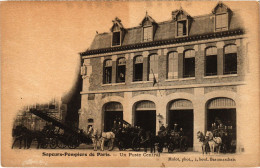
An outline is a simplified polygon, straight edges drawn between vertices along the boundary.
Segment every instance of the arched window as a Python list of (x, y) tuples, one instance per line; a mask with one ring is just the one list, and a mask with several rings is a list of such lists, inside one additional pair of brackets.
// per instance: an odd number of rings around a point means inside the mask
[(143, 57), (141, 56), (136, 56), (134, 59), (134, 81), (142, 81), (143, 79)]
[(126, 66), (126, 62), (125, 58), (119, 58), (117, 62), (117, 83), (125, 82), (125, 74)]
[(186, 77), (195, 77), (195, 51), (193, 50), (186, 50), (184, 53), (184, 61), (183, 59), (184, 67), (184, 73), (183, 77), (185, 78)]
[(168, 54), (168, 79), (174, 79), (178, 78), (178, 53), (176, 52), (172, 52)]
[(234, 44), (230, 45), (227, 45), (224, 49), (224, 74), (237, 74), (237, 49), (236, 45), (232, 45)]
[(217, 48), (215, 47), (211, 47), (207, 48), (205, 52), (206, 54), (205, 62), (206, 62), (205, 74), (206, 76), (210, 76), (217, 75)]
[(153, 78), (158, 75), (158, 55), (156, 54), (152, 54), (154, 55), (149, 56), (149, 80), (155, 79)]
[(106, 60), (104, 62), (104, 76), (103, 83), (106, 84), (111, 83), (112, 79), (112, 60), (110, 59)]

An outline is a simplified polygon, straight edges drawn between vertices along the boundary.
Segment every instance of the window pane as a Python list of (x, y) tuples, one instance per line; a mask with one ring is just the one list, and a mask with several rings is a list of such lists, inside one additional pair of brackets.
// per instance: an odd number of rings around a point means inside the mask
[(168, 59), (168, 79), (178, 78), (178, 54), (177, 52), (173, 52), (169, 54)]
[(237, 53), (237, 49), (236, 45), (229, 45), (225, 47), (225, 54), (232, 53)]
[(224, 63), (224, 74), (236, 74), (237, 72), (237, 53), (231, 53), (229, 54), (225, 54)]
[(120, 32), (113, 32), (113, 37), (112, 44), (113, 46), (118, 45), (120, 45)]
[(143, 79), (143, 63), (139, 63), (141, 64), (135, 64), (134, 67), (134, 81), (142, 81)]
[(194, 57), (192, 58), (185, 58), (184, 61), (184, 77), (194, 77), (195, 75), (195, 59)]
[(206, 76), (218, 75), (217, 74), (217, 55), (209, 55), (211, 56), (206, 56)]
[(117, 81), (118, 83), (123, 82), (125, 82), (125, 65), (120, 65), (119, 67), (118, 65), (117, 72), (118, 72), (117, 75)]
[(152, 28), (154, 27), (145, 27), (144, 30), (143, 40), (146, 41), (151, 41), (152, 39)]
[(177, 26), (178, 26), (177, 29), (177, 35), (180, 36), (186, 35), (187, 29), (186, 21), (178, 21)]

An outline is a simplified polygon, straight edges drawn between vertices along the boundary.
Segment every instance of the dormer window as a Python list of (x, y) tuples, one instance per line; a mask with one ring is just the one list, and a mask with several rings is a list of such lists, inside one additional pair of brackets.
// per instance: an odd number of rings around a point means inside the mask
[(121, 39), (121, 35), (120, 31), (118, 32), (113, 32), (112, 46), (117, 46), (121, 44), (121, 40), (119, 39)]
[(153, 27), (151, 26), (147, 27), (144, 27), (143, 30), (143, 40), (144, 42), (148, 41), (152, 41), (153, 29)]
[(215, 15), (215, 31), (221, 31), (228, 30), (229, 17), (230, 9), (225, 5), (221, 2), (219, 3), (218, 4), (215, 8), (214, 8), (212, 13)]
[(186, 36), (187, 34), (187, 21), (185, 20), (181, 21), (178, 21), (177, 24), (177, 36)]
[(121, 25), (121, 20), (116, 17), (114, 21), (113, 19), (113, 25), (111, 29), (112, 34), (112, 38), (111, 40), (112, 46), (120, 46), (122, 43), (124, 32), (125, 29), (124, 28), (122, 24)]
[(179, 37), (188, 36), (189, 32), (189, 25), (191, 21), (192, 18), (191, 18), (189, 14), (182, 9), (174, 11), (172, 13), (173, 20), (176, 21), (176, 36)]
[(157, 26), (157, 24), (154, 19), (147, 14), (147, 13), (146, 11), (146, 15), (145, 17), (140, 24), (143, 28), (143, 32), (142, 39), (143, 42), (153, 41), (153, 36)]

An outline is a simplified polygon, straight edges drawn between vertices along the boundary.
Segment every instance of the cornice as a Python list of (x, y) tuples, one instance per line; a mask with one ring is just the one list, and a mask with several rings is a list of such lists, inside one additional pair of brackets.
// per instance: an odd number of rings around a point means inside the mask
[(121, 51), (128, 50), (143, 48), (147, 48), (149, 47), (166, 45), (171, 44), (176, 44), (180, 43), (196, 41), (201, 40), (218, 38), (230, 36), (239, 35), (245, 34), (243, 29), (237, 29), (235, 30), (230, 30), (221, 32), (217, 32), (199, 35), (196, 35), (179, 38), (170, 39), (157, 41), (148, 42), (122, 46), (105, 48), (100, 49), (90, 50), (80, 53), (80, 56), (89, 56), (97, 54), (101, 54), (105, 53)]

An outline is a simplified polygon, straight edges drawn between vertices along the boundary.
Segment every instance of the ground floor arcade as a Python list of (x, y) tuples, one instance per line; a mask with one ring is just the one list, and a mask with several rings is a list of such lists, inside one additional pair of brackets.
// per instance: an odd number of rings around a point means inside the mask
[(90, 101), (87, 94), (82, 95), (82, 107), (80, 113), (80, 122), (79, 124), (80, 128), (87, 130), (87, 127), (93, 126), (100, 130), (107, 131), (111, 130), (114, 119), (122, 119), (133, 125), (141, 127), (152, 132), (157, 133), (162, 124), (172, 127), (176, 123), (178, 124), (178, 128), (182, 128), (189, 139), (188, 145), (195, 151), (200, 150), (200, 145), (197, 139), (197, 132), (202, 131), (204, 132), (211, 129), (213, 123), (222, 124), (228, 127), (234, 134), (236, 141), (237, 150), (243, 150), (244, 146), (243, 146), (239, 124), (237, 124), (241, 119), (240, 102), (238, 94), (235, 92), (221, 90), (207, 93), (205, 93), (204, 88), (195, 88), (192, 93), (188, 93), (182, 92), (169, 94), (165, 91), (157, 91), (155, 95), (142, 93), (134, 97), (132, 92), (126, 92), (120, 96), (116, 95), (102, 96), (102, 94), (95, 94), (94, 99)]

